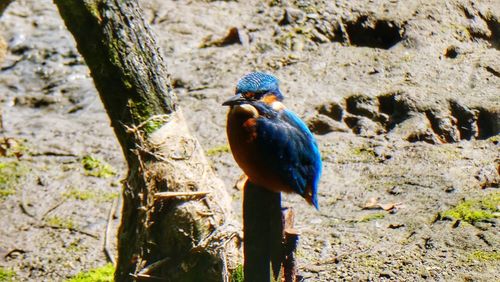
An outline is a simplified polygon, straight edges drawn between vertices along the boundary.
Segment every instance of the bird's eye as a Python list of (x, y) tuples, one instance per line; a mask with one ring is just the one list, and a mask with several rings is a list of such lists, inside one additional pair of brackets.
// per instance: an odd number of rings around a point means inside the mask
[(252, 92), (246, 92), (248, 93), (244, 93), (243, 95), (245, 99), (247, 99), (251, 100), (255, 98), (255, 94)]

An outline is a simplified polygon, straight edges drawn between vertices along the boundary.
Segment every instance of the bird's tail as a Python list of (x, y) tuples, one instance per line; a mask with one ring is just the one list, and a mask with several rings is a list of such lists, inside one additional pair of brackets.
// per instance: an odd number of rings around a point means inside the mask
[(312, 187), (308, 186), (305, 193), (304, 197), (308, 203), (312, 205), (319, 211), (319, 206), (318, 202), (317, 195), (316, 191), (313, 191)]

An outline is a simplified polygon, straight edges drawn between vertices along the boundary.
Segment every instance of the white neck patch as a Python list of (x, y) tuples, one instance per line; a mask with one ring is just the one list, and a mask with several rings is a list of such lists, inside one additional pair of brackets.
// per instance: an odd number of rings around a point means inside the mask
[(235, 113), (244, 113), (253, 117), (254, 118), (260, 117), (259, 116), (259, 114), (257, 110), (254, 106), (247, 104), (240, 104), (242, 105), (237, 105), (233, 107), (232, 112)]
[(282, 103), (278, 101), (276, 101), (272, 103), (271, 106), (274, 110), (279, 111), (286, 109), (285, 105)]

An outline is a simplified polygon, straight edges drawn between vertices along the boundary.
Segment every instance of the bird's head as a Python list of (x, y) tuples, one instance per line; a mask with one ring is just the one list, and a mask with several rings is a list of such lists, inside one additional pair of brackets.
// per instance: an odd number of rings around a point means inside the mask
[(261, 72), (253, 72), (242, 77), (237, 84), (236, 88), (235, 95), (223, 103), (222, 105), (229, 106), (233, 106), (245, 104), (250, 104), (259, 101), (271, 105), (275, 102), (280, 102), (284, 98), (279, 89), (279, 81), (275, 76)]

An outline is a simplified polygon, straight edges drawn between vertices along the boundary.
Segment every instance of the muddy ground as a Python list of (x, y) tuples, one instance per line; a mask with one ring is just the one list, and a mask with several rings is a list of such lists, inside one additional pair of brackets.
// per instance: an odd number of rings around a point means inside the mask
[[(261, 70), (273, 73), (280, 79), (286, 105), (305, 120), (317, 137), (324, 161), (324, 171), (319, 190), (320, 211), (313, 210), (299, 196), (285, 195), (285, 204), (297, 210), (296, 224), (301, 233), (298, 254), (300, 273), (307, 281), (500, 281), (499, 191), (500, 127), (500, 2), (496, 0), (474, 1), (321, 1), (178, 1), (143, 0), (144, 16), (156, 32), (182, 108), (193, 132), (199, 139), (216, 171), (233, 197), (235, 210), (241, 210), (241, 192), (233, 186), (241, 173), (228, 151), (224, 128), (226, 109), (220, 105), (233, 91), (239, 77), (250, 71)], [(0, 33), (8, 46), (0, 71), (1, 132), (0, 139), (0, 270), (15, 281), (63, 281), (80, 272), (105, 265), (108, 260), (103, 250), (106, 229), (109, 224), (110, 249), (113, 256), (119, 209), (112, 208), (119, 202), (120, 182), (126, 172), (124, 160), (86, 66), (51, 1), (18, 0), (11, 4), (0, 19)]]

